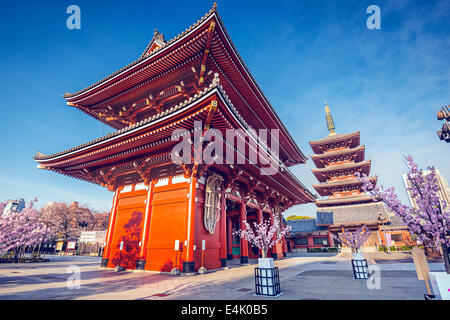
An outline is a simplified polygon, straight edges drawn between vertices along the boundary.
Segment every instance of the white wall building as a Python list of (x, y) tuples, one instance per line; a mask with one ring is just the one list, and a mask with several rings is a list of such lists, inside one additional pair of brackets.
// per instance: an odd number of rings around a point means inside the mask
[[(445, 201), (446, 203), (450, 205), (450, 188), (448, 184), (447, 179), (443, 176), (440, 173), (437, 169), (435, 169), (436, 173), (437, 182), (440, 188), (439, 195), (440, 193), (440, 199)], [(407, 174), (403, 174), (402, 176), (404, 184), (405, 187), (407, 192), (410, 203), (412, 207), (417, 208), (417, 205), (414, 199), (412, 199), (410, 191), (409, 192), (408, 187), (410, 187), (409, 181), (407, 179)], [(423, 172), (426, 176), (429, 172), (428, 170), (424, 170)]]

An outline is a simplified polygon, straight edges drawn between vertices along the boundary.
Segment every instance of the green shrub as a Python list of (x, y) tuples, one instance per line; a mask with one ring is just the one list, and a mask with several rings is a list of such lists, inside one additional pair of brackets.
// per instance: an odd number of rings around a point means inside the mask
[(391, 250), (389, 251), (397, 251), (397, 247), (393, 246), (392, 245), (389, 249)]
[(387, 251), (387, 247), (385, 246), (379, 246), (378, 249), (378, 251), (382, 251), (386, 252)]

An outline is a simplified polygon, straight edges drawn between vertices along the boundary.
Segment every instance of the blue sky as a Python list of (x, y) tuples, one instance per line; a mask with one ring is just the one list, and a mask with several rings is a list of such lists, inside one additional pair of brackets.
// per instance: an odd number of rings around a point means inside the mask
[[(400, 176), (405, 170), (402, 155), (412, 154), (421, 167), (435, 165), (445, 177), (450, 178), (450, 145), (438, 140), (436, 132), (442, 124), (435, 117), (440, 106), (450, 103), (450, 36), (450, 1), (316, 1), (228, 1), (218, 1), (218, 9), (228, 31), (240, 54), (303, 152), (310, 155), (309, 141), (327, 136), (323, 106), (325, 99), (331, 109), (338, 134), (361, 130), (361, 143), (366, 145), (366, 158), (372, 159), (372, 171), (384, 186), (395, 186), (403, 200), (407, 200)], [(0, 5), (0, 69), (1, 107), (2, 111), (0, 173), (0, 200), (22, 197), (29, 200), (37, 195), (40, 206), (49, 201), (77, 201), (100, 210), (111, 207), (112, 193), (100, 187), (36, 168), (32, 157), (37, 150), (49, 154), (70, 148), (108, 133), (110, 129), (82, 113), (65, 105), (62, 94), (79, 90), (101, 79), (138, 58), (150, 40), (156, 27), (168, 40), (195, 22), (211, 8), (212, 1), (76, 1), (71, 2), (61, 1), (2, 1)], [(81, 9), (81, 30), (69, 30), (66, 26), (66, 7), (76, 3)], [(381, 9), (381, 30), (369, 30), (366, 26), (366, 7), (376, 3)], [(310, 189), (315, 180), (311, 172), (313, 164), (310, 159), (307, 164), (294, 167), (293, 171)], [(286, 214), (314, 215), (314, 205), (292, 207)]]

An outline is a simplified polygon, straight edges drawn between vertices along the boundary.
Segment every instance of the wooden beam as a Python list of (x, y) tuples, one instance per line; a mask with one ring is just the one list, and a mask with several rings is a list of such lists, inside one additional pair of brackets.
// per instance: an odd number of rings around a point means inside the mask
[(212, 21), (209, 28), (207, 41), (205, 45), (205, 48), (203, 58), (201, 63), (199, 80), (198, 85), (199, 87), (203, 85), (204, 83), (204, 74), (206, 70), (206, 63), (208, 55), (209, 55), (210, 47), (211, 42), (215, 27), (215, 23), (216, 22)]

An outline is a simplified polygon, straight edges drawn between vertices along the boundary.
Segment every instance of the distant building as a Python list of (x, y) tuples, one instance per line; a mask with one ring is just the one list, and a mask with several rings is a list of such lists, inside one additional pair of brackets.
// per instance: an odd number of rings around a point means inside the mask
[(286, 224), (292, 228), (290, 234), (288, 241), (288, 248), (292, 252), (308, 252), (310, 249), (317, 248), (333, 247), (333, 242), (330, 235), (328, 231), (328, 227), (324, 226), (318, 225), (317, 219), (302, 219), (300, 220), (286, 220)]
[(13, 212), (15, 212), (20, 213), (25, 207), (25, 200), (22, 198), (21, 198), (17, 200), (9, 200), (8, 199), (7, 204), (4, 209), (2, 214), (5, 215), (7, 215)]
[(104, 231), (82, 231), (78, 240), (78, 242), (83, 243), (91, 243), (93, 244), (98, 243), (103, 244), (106, 240), (106, 230)]
[[(439, 171), (440, 170), (435, 169), (437, 182), (440, 188), (439, 195), (441, 200), (445, 201), (448, 204), (450, 204), (450, 188), (448, 184), (447, 180), (444, 176), (443, 177)], [(412, 207), (417, 209), (418, 208), (415, 200), (412, 198), (411, 193), (408, 189), (411, 185), (407, 178), (407, 174), (403, 174), (402, 176), (404, 184), (405, 187), (407, 192), (410, 203)], [(430, 171), (429, 170), (425, 170), (422, 172), (426, 175), (428, 175)]]
[[(345, 207), (333, 208), (333, 212), (317, 211), (317, 219), (291, 220), (286, 220), (286, 224), (292, 227), (290, 234), (288, 245), (289, 252), (309, 252), (311, 249), (336, 247), (340, 244), (333, 240), (334, 231), (337, 226), (353, 231), (362, 225), (369, 225), (378, 224), (378, 228), (374, 230), (370, 230), (371, 234), (365, 246), (364, 250), (372, 250), (380, 246), (385, 246), (388, 244), (399, 247), (412, 244), (411, 236), (401, 219), (394, 214), (389, 212), (382, 202), (376, 202), (376, 209), (368, 212), (366, 206), (369, 204), (361, 204), (350, 207)], [(343, 248), (345, 252), (349, 248)]]

